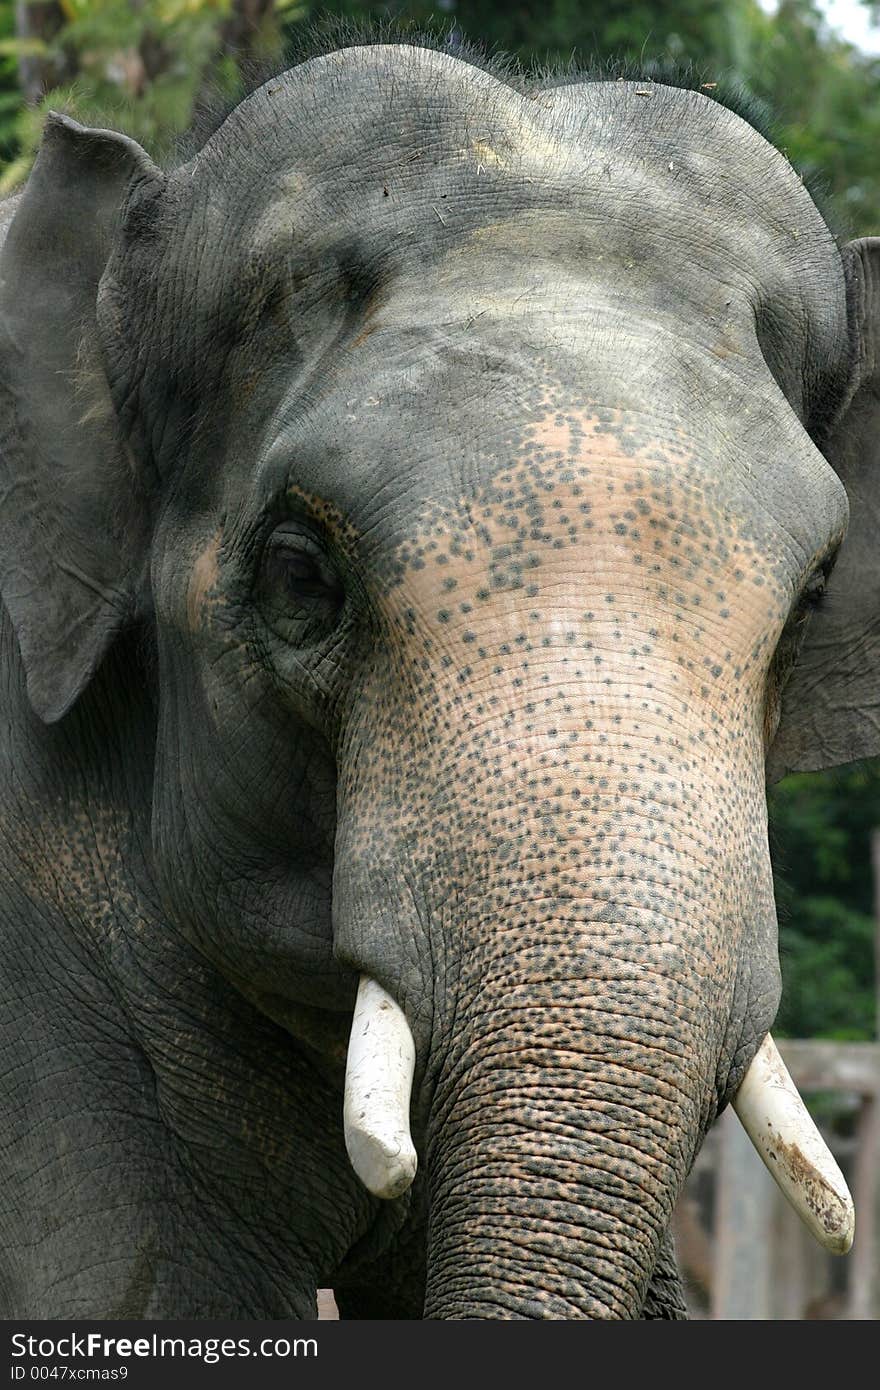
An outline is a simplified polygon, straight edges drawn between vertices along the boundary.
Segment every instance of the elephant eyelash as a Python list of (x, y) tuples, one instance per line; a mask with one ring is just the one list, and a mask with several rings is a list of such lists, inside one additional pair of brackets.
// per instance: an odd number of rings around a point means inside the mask
[(799, 600), (800, 606), (810, 611), (814, 610), (825, 603), (827, 595), (827, 579), (825, 573), (821, 572), (811, 580), (801, 593)]
[(839, 545), (825, 557), (817, 569), (815, 569), (800, 591), (796, 602), (799, 610), (807, 614), (820, 607), (825, 608), (834, 601), (833, 596), (829, 599), (828, 588), (829, 580), (835, 564), (839, 550)]
[(829, 569), (823, 567), (815, 572), (797, 594), (781, 637), (778, 652), (785, 652), (786, 644), (796, 643), (791, 658), (793, 664), (794, 655), (802, 640), (802, 631), (813, 613), (821, 607), (825, 611), (828, 605), (827, 582)]

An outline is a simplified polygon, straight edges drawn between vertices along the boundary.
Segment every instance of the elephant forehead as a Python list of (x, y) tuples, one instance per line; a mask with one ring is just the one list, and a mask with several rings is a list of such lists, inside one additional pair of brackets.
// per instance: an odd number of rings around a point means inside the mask
[(308, 226), (316, 209), (308, 194), (317, 189), (345, 222), (358, 217), (364, 196), (368, 196), (376, 228), (391, 221), (408, 189), (449, 197), (449, 218), (433, 218), (436, 240), (451, 240), (464, 223), (485, 220), (506, 188), (516, 185), (515, 202), (563, 207), (582, 194), (581, 210), (595, 218), (612, 209), (620, 194), (651, 194), (630, 209), (630, 221), (645, 224), (676, 200), (676, 187), (696, 218), (710, 200), (717, 231), (742, 211), (753, 227), (774, 225), (785, 212), (785, 231), (792, 216), (822, 221), (785, 159), (752, 126), (704, 94), (656, 83), (583, 81), (551, 89), (525, 84), (521, 89), (452, 56), (405, 45), (375, 46), (336, 52), (280, 75), (245, 99), (177, 180), (204, 204), (237, 204), (240, 216), (271, 230), (266, 208), (274, 204), (286, 228)]
[(637, 82), (580, 84), (557, 91), (518, 92), (490, 75), (443, 55), (382, 47), (337, 54), (286, 74), (245, 101), (200, 155), (174, 175), (178, 235), (169, 276), (198, 286), (196, 299), (213, 341), (226, 316), (247, 336), (266, 315), (300, 345), (337, 330), (340, 301), (356, 316), (362, 299), (406, 281), (419, 293), (429, 266), (453, 275), (457, 258), (464, 257), (457, 296), (462, 303), (467, 287), (504, 280), (528, 290), (530, 259), (553, 256), (558, 266), (586, 267), (602, 281), (651, 301), (663, 296), (691, 300), (695, 280), (741, 281), (783, 321), (810, 319), (810, 338), (825, 350), (841, 328), (842, 270), (832, 237), (787, 161), (747, 123), (699, 93)]
[(767, 518), (757, 520), (730, 504), (733, 492), (694, 459), (690, 441), (671, 432), (661, 442), (652, 434), (645, 440), (616, 411), (549, 410), (525, 429), (518, 447), (484, 484), (454, 501), (422, 503), (393, 550), (374, 548), (372, 572), (378, 572), (392, 613), (409, 604), (421, 611), (431, 627), (520, 626), (525, 619), (546, 636), (567, 626), (640, 625), (648, 607), (655, 614), (650, 623), (672, 633), (700, 630), (715, 620), (737, 632), (741, 644), (783, 619), (794, 584), (789, 547)]
[[(546, 333), (505, 351), (499, 339), (468, 332), (415, 335), (411, 352), (395, 359), (393, 344), (374, 333), (361, 369), (289, 431), (279, 424), (265, 476), (295, 460), (292, 476), (345, 520), (343, 543), (388, 580), (435, 543), (432, 530), (470, 531), (486, 553), (512, 549), (511, 578), (530, 562), (522, 552), (539, 544), (593, 569), (623, 541), (639, 555), (658, 540), (662, 526), (701, 528), (700, 546), (750, 543), (756, 562), (791, 593), (814, 556), (839, 538), (846, 521), (846, 499), (838, 480), (788, 407), (762, 362), (760, 373), (711, 355), (708, 373), (697, 353), (674, 370), (668, 366), (677, 345), (623, 337), (620, 327), (587, 329), (592, 349), (572, 348), (562, 323), (554, 320)], [(673, 549), (687, 547), (682, 534)]]

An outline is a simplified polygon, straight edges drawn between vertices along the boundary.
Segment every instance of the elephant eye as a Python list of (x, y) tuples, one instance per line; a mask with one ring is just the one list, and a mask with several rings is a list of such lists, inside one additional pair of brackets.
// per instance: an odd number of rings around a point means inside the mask
[(335, 592), (335, 585), (332, 577), (316, 557), (281, 546), (273, 547), (269, 561), (269, 574), (274, 585), (295, 600), (321, 600)]
[(272, 618), (289, 629), (282, 634), (289, 640), (317, 639), (338, 618), (345, 596), (341, 582), (321, 548), (311, 537), (299, 531), (284, 529), (275, 532), (268, 543), (264, 556), (262, 587)]

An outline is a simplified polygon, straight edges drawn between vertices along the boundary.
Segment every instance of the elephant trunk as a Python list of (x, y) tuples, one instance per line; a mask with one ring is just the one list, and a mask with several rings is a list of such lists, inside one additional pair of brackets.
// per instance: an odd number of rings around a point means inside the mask
[[(545, 926), (557, 938), (537, 971), (527, 949), (512, 946), (509, 925), (497, 934), (506, 962), (497, 975), (485, 969), (479, 994), (479, 1018), (461, 1023), (468, 1044), (450, 1056), (435, 1094), (428, 1149), (431, 1178), (431, 1228), (426, 1316), (441, 1318), (638, 1318), (674, 1203), (706, 1121), (708, 1060), (699, 1033), (699, 999), (651, 962), (626, 967), (610, 938), (606, 949), (571, 949), (564, 938), (583, 943), (584, 923)], [(695, 1028), (681, 1030), (681, 1016), (691, 1016)]]

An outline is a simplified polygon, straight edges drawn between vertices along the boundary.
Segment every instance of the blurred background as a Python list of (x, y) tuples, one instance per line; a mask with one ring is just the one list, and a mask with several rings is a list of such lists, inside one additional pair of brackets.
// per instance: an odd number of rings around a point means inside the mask
[[(553, 0), (534, 5), (502, 0), (447, 0), (391, 6), (350, 0), (318, 6), (296, 0), (0, 0), (0, 198), (27, 179), (47, 109), (63, 109), (85, 123), (116, 127), (138, 139), (158, 161), (170, 157), (200, 104), (233, 98), (245, 72), (276, 70), (312, 25), (340, 15), (356, 22), (397, 19), (430, 29), (453, 46), (470, 39), (529, 63), (691, 62), (705, 82), (731, 78), (776, 116), (777, 142), (800, 172), (823, 189), (823, 208), (843, 237), (880, 234), (880, 0)], [(784, 990), (775, 1033), (855, 1192), (858, 1217), (857, 1242), (849, 1259), (833, 1261), (812, 1246), (726, 1115), (704, 1145), (678, 1213), (678, 1244), (694, 1316), (726, 1318), (876, 1318), (880, 1312), (880, 1086), (877, 967), (880, 891), (880, 763), (862, 763), (827, 774), (794, 775), (769, 791)]]

